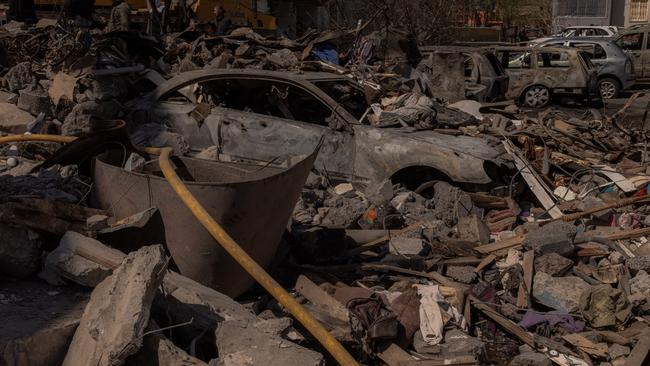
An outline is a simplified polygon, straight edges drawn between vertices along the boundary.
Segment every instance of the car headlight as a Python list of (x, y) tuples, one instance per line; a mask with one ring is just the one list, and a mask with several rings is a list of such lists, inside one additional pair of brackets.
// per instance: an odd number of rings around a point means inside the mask
[(633, 65), (631, 61), (629, 60), (627, 60), (625, 66), (625, 73), (630, 74), (634, 73), (633, 72)]

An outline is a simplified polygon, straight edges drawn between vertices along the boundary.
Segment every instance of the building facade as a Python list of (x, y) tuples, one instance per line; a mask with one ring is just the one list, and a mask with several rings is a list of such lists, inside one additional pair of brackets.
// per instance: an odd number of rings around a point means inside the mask
[(646, 0), (625, 0), (624, 13), (625, 20), (624, 25), (626, 27), (632, 26), (637, 24), (641, 24), (650, 22), (650, 1)]

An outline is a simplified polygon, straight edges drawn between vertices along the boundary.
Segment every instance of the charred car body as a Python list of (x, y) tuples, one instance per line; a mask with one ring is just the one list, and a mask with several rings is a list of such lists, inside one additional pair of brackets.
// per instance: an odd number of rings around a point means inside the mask
[[(253, 70), (214, 69), (186, 72), (159, 85), (132, 113), (132, 121), (155, 121), (184, 136), (193, 150), (216, 149), (218, 153), (240, 159), (267, 162), (280, 160), (313, 149), (314, 142), (323, 139), (315, 167), (335, 180), (352, 181), (363, 184), (390, 179), (404, 183), (418, 184), (433, 179), (449, 179), (459, 183), (488, 184), (498, 177), (498, 170), (509, 166), (509, 161), (497, 139), (447, 135), (430, 130), (416, 130), (412, 128), (379, 128), (361, 123), (368, 110), (368, 105), (359, 84), (344, 76), (319, 72), (295, 73)], [(144, 119), (143, 114), (151, 114)]]
[(508, 76), (494, 55), (489, 49), (453, 46), (427, 46), (419, 48), (424, 57), (430, 56), (434, 53), (458, 53), (462, 59), (463, 74), (465, 82), (465, 97), (482, 102), (491, 102), (503, 100), (508, 89)]
[(567, 47), (547, 47), (543, 48), (494, 46), (494, 51), (499, 61), (509, 76), (509, 87), (506, 97), (510, 99), (514, 99), (529, 107), (541, 108), (546, 106), (554, 99), (569, 99), (581, 102), (600, 101), (598, 83), (597, 68), (590, 62), (588, 53)]
[(620, 47), (613, 42), (605, 39), (583, 38), (557, 38), (542, 43), (537, 47), (564, 46), (577, 48), (590, 54), (590, 59), (598, 68), (598, 80), (601, 96), (605, 99), (616, 98), (621, 90), (630, 89), (634, 84), (636, 78), (634, 72), (633, 62), (630, 56), (625, 53)]

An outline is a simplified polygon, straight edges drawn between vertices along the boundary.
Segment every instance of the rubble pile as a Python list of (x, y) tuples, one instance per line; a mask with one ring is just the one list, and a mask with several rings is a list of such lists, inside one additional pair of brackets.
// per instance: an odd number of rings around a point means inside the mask
[[(231, 210), (215, 219), (252, 242), (268, 261), (267, 270), (363, 365), (645, 365), (650, 348), (650, 176), (645, 121), (628, 118), (628, 109), (645, 96), (637, 92), (614, 114), (595, 109), (524, 110), (511, 103), (481, 103), (465, 100), (452, 104), (423, 87), (423, 74), (414, 68), (399, 73), (405, 62), (373, 64), (367, 56), (342, 67), (329, 42), (357, 35), (358, 29), (308, 33), (297, 40), (266, 38), (245, 27), (226, 36), (207, 36), (195, 31), (164, 35), (160, 40), (129, 33), (72, 32), (56, 25), (26, 28), (12, 22), (3, 28), (0, 38), (12, 59), (0, 76), (0, 132), (13, 135), (36, 134), (80, 137), (63, 147), (53, 142), (13, 142), (0, 147), (0, 312), (8, 324), (0, 333), (0, 365), (335, 365), (334, 359), (280, 301), (258, 286), (239, 291), (206, 285), (235, 279), (188, 271), (187, 258), (213, 256), (210, 248), (171, 248), (170, 217), (181, 218), (188, 209), (180, 204), (169, 211), (151, 193), (165, 184), (156, 159), (142, 147), (173, 147), (179, 174), (190, 185), (201, 186), (213, 172), (224, 185), (200, 189), (237, 194), (209, 206)], [(176, 89), (163, 90), (186, 71), (209, 70), (274, 70), (295, 79), (314, 71), (342, 77), (360, 87), (360, 99), (348, 88), (334, 89), (329, 98), (346, 108), (355, 125), (322, 113), (302, 97), (274, 88), (254, 105), (244, 94), (231, 97), (230, 91), (201, 89), (190, 79)], [(271, 183), (287, 188), (280, 196), (293, 214), (276, 254), (271, 232), (274, 221), (262, 215)], [(132, 183), (100, 176), (96, 156), (146, 183), (149, 190), (135, 191)], [(287, 176), (295, 166), (316, 160), (298, 197), (291, 197)], [(360, 156), (385, 156), (379, 163), (353, 162), (342, 141), (332, 142), (320, 136), (346, 132)], [(237, 115), (214, 130), (196, 129), (219, 122), (213, 110), (230, 108), (243, 99)], [(381, 176), (382, 169), (404, 156), (411, 158), (399, 175)], [(446, 170), (419, 169), (420, 155), (437, 156)], [(296, 135), (302, 115), (325, 133)], [(296, 122), (284, 136), (268, 126), (281, 118)], [(152, 92), (173, 94), (168, 110), (150, 97)], [(409, 152), (410, 145), (399, 137), (428, 142), (429, 150)], [(329, 167), (350, 167), (349, 174), (336, 174)], [(131, 216), (117, 214), (125, 207), (140, 209)], [(115, 190), (107, 203), (99, 189)], [(198, 229), (181, 240), (188, 247)], [(451, 155), (441, 153), (448, 145), (457, 149)], [(315, 150), (324, 159), (304, 158)], [(208, 269), (223, 267), (223, 262), (210, 262)], [(271, 149), (279, 138), (284, 151)], [(137, 199), (145, 200), (148, 208), (142, 212)], [(279, 205), (270, 209), (279, 217), (283, 209)], [(244, 206), (259, 213), (235, 211)], [(191, 165), (209, 161), (220, 166)], [(191, 227), (182, 221), (174, 230)]]

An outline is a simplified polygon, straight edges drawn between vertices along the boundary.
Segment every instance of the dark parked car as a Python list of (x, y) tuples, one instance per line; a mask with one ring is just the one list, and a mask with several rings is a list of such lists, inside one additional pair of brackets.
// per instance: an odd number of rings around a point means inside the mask
[(139, 102), (131, 116), (135, 123), (158, 122), (186, 137), (192, 149), (199, 150), (212, 147), (220, 153), (247, 160), (268, 162), (308, 153), (322, 136), (323, 142), (315, 167), (336, 180), (355, 181), (360, 183), (377, 182), (388, 179), (395, 181), (416, 180), (420, 183), (433, 179), (449, 179), (459, 183), (488, 184), (499, 176), (498, 170), (509, 166), (509, 161), (498, 139), (486, 137), (454, 136), (429, 130), (415, 131), (411, 128), (378, 128), (360, 122), (369, 107), (360, 85), (346, 76), (319, 72), (292, 73), (244, 69), (211, 69), (186, 72), (162, 83), (144, 100)]
[(633, 26), (628, 28), (621, 32), (619, 36), (613, 41), (628, 54), (629, 54), (633, 61), (636, 78), (637, 83), (641, 82), (646, 83), (650, 81), (650, 24), (642, 24), (644, 25)]
[(598, 82), (601, 95), (603, 99), (608, 99), (617, 97), (620, 91), (631, 88), (634, 85), (636, 77), (634, 73), (633, 61), (630, 56), (623, 51), (620, 47), (613, 42), (605, 39), (583, 38), (578, 38), (564, 39), (561, 38), (549, 40), (539, 45), (539, 47), (556, 46), (564, 46), (573, 47), (589, 53), (591, 62), (598, 67)]

